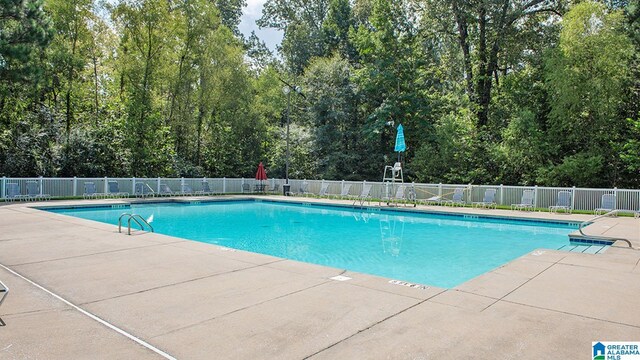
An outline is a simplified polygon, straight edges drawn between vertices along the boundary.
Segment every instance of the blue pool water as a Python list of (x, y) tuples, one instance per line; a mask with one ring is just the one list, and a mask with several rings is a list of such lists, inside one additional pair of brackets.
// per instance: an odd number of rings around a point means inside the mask
[(53, 212), (116, 225), (121, 213), (133, 212), (148, 218), (153, 215), (153, 225), (156, 232), (177, 237), (290, 259), (371, 274), (416, 283), (450, 288), (502, 265), (537, 248), (557, 249), (570, 243), (567, 235), (574, 229), (568, 224), (521, 221), (388, 211), (382, 211), (260, 201), (226, 201), (197, 204), (162, 203), (138, 205), (125, 208), (52, 209)]

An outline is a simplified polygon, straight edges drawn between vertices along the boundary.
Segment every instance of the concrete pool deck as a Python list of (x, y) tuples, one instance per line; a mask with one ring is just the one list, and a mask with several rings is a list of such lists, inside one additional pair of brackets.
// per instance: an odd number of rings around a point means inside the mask
[[(245, 358), (312, 359), (357, 359), (504, 358), (521, 359), (589, 357), (592, 341), (640, 341), (640, 253), (619, 242), (604, 253), (595, 255), (539, 249), (452, 289), (414, 288), (389, 283), (388, 279), (303, 263), (151, 233), (120, 234), (114, 226), (32, 209), (35, 203), (0, 205), (0, 278), (11, 290), (0, 312), (0, 359), (136, 358), (163, 358), (159, 354), (115, 330), (114, 326), (177, 359)], [(626, 237), (640, 249), (640, 220), (626, 217), (602, 219), (586, 228), (587, 234)], [(592, 215), (568, 215), (422, 206), (422, 210), (580, 221), (591, 219)], [(68, 205), (122, 202), (118, 200), (50, 201), (46, 205)], [(109, 327), (79, 311), (73, 305), (113, 325)], [(329, 278), (344, 274), (352, 280), (338, 281)], [(33, 283), (67, 300), (68, 304)], [(304, 202), (327, 201), (304, 198)]]

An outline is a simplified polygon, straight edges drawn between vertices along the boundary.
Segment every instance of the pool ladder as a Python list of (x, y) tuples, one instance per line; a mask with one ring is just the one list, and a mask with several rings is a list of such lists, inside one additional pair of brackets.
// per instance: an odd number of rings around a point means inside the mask
[(128, 235), (131, 235), (131, 222), (133, 221), (138, 224), (141, 230), (144, 230), (144, 225), (148, 226), (151, 232), (155, 232), (153, 226), (146, 221), (141, 215), (137, 214), (128, 213), (124, 213), (119, 217), (118, 224), (119, 233), (121, 233), (122, 223), (122, 219), (126, 217), (127, 219)]

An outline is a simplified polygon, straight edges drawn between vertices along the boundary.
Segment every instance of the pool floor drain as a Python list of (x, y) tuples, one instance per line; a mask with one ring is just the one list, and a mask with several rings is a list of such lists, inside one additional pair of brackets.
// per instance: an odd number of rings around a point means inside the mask
[(345, 281), (353, 279), (351, 278), (346, 276), (340, 275), (338, 275), (330, 278), (331, 280), (340, 281)]

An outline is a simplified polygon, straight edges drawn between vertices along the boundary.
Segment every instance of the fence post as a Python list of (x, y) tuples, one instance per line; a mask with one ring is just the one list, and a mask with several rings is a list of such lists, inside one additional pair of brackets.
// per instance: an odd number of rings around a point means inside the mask
[(537, 209), (538, 207), (538, 187), (536, 184), (534, 187), (534, 209)]
[(106, 194), (108, 194), (108, 177), (105, 176), (104, 179), (104, 189), (103, 193)]
[(574, 185), (572, 188), (571, 209), (574, 210), (575, 210), (575, 198), (576, 188)]
[(157, 177), (157, 193), (160, 193), (160, 184), (161, 178), (159, 177)]
[(42, 196), (43, 194), (43, 178), (41, 175), (39, 178), (39, 195)]
[(224, 194), (226, 194), (226, 177), (223, 177), (222, 192)]
[(1, 190), (0, 198), (2, 198), (4, 199), (6, 195), (6, 177), (4, 176), (3, 175), (2, 180), (0, 186), (0, 192)]
[(618, 209), (618, 190), (617, 186), (613, 188), (615, 202), (614, 206), (614, 209)]
[(439, 183), (438, 186), (438, 197), (441, 198), (442, 196), (442, 183)]
[(134, 176), (132, 179), (132, 190), (131, 194), (134, 195), (135, 195), (136, 182), (136, 178)]
[(185, 181), (184, 177), (181, 177), (181, 179), (180, 192), (183, 193), (184, 189)]
[(500, 184), (500, 205), (504, 205), (504, 188), (503, 184)]
[(341, 182), (341, 191), (340, 193), (342, 194), (344, 190), (344, 185), (345, 181), (343, 179)]
[(77, 177), (74, 176), (73, 179), (73, 193), (72, 193), (74, 197), (77, 196)]

